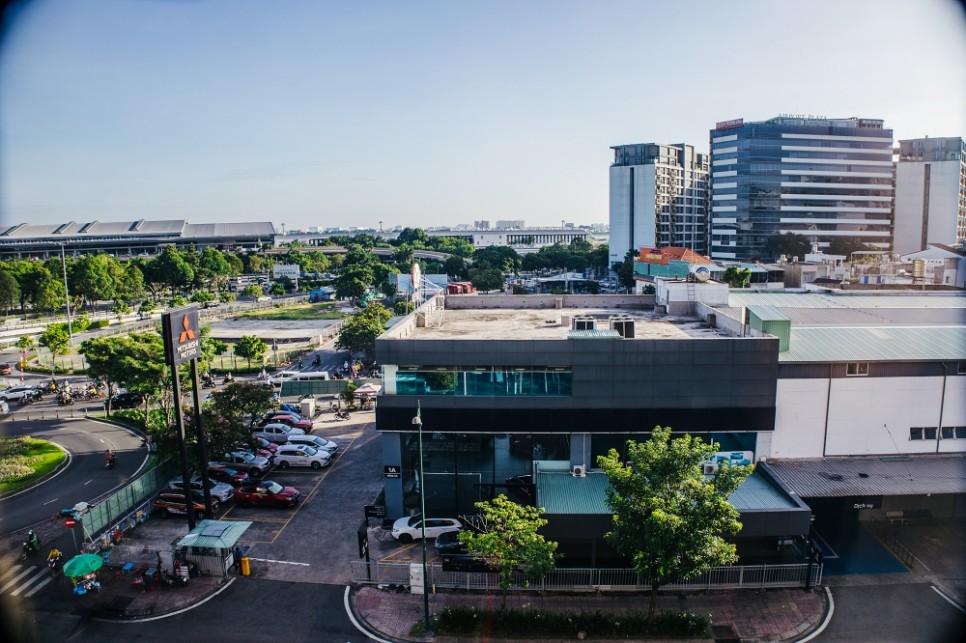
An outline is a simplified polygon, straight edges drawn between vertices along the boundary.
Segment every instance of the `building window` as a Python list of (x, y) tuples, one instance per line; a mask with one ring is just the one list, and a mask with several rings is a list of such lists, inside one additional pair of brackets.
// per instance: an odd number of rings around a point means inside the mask
[(957, 374), (963, 375), (966, 374), (966, 361), (960, 361), (959, 363), (958, 361)]
[(910, 430), (910, 440), (935, 440), (937, 436), (937, 427), (912, 427)]
[(948, 439), (966, 439), (966, 426), (955, 426), (951, 427), (941, 427), (941, 439), (945, 440)]
[(865, 362), (858, 363), (847, 363), (847, 376), (868, 376), (869, 364)]

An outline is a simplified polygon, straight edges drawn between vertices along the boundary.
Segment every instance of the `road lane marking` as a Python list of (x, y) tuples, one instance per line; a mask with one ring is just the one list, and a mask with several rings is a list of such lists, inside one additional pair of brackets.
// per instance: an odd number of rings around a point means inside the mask
[(36, 592), (53, 580), (53, 576), (47, 576), (45, 580), (41, 583), (32, 589), (27, 593), (23, 596), (26, 598), (32, 597)]
[(8, 582), (2, 587), (0, 587), (0, 593), (5, 591), (12, 586), (17, 582), (23, 577), (30, 573), (35, 567), (32, 566), (24, 568), (22, 572), (18, 574)]
[(250, 560), (271, 563), (285, 564), (289, 565), (302, 566), (310, 566), (310, 563), (299, 562), (270, 559), (257, 558), (253, 557), (249, 557)]
[(58, 499), (59, 498), (55, 498), (43, 503), (45, 505), (47, 505), (56, 502)]
[(346, 586), (344, 594), (344, 606), (347, 614), (350, 620), (355, 627), (366, 636), (372, 640), (377, 641), (377, 643), (391, 643), (391, 642), (377, 637), (371, 632), (365, 629), (357, 620), (354, 615), (350, 606), (349, 595), (350, 597), (350, 586)]
[(32, 585), (42, 578), (46, 577), (48, 581), (52, 578), (49, 573), (49, 568), (47, 569), (38, 569), (38, 572), (28, 581), (18, 587), (15, 591), (11, 592), (11, 596), (17, 596), (24, 590), (28, 589)]
[(966, 613), (966, 609), (959, 605), (958, 603), (948, 596), (936, 586), (931, 586), (931, 588), (945, 600), (958, 610), (962, 612)]

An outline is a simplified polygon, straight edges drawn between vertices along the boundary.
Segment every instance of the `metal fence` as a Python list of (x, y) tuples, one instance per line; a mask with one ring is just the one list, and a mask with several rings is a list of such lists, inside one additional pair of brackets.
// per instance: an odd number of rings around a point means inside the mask
[(77, 515), (78, 521), (82, 526), (85, 539), (92, 543), (98, 538), (103, 536), (109, 539), (112, 532), (123, 531), (129, 526), (134, 526), (131, 521), (139, 522), (135, 515), (138, 512), (150, 513), (150, 501), (157, 492), (166, 486), (169, 479), (178, 473), (175, 460), (169, 459), (134, 479), (113, 494), (90, 501), (88, 510)]
[[(803, 564), (779, 565), (745, 565), (718, 567), (685, 580), (661, 585), (663, 591), (722, 589), (794, 588), (819, 585), (822, 578), (822, 564)], [(515, 578), (511, 590), (555, 591), (599, 590), (604, 591), (641, 591), (651, 589), (648, 580), (632, 569), (563, 568), (551, 571), (545, 578), (526, 578), (522, 573)], [(441, 563), (427, 564), (428, 584), (434, 587), (473, 590), (492, 590), (500, 588), (497, 573), (484, 572), (443, 571)], [(410, 563), (373, 561), (368, 564), (363, 560), (350, 561), (352, 581), (357, 584), (389, 584), (410, 585)]]

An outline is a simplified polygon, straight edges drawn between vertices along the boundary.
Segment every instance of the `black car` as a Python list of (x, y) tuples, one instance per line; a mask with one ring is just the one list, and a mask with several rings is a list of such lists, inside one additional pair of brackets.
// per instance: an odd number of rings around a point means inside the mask
[(126, 392), (116, 394), (104, 402), (105, 407), (109, 405), (113, 409), (138, 408), (144, 404), (145, 397), (142, 393)]
[(436, 537), (434, 546), (438, 554), (441, 556), (452, 554), (464, 554), (468, 551), (466, 547), (458, 538), (459, 532), (445, 532)]

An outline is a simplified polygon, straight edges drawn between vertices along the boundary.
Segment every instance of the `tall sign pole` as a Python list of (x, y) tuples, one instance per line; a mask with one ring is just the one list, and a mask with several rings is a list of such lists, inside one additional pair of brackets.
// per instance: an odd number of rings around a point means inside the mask
[[(181, 462), (186, 513), (190, 530), (196, 528), (185, 439), (183, 408), (181, 404), (181, 386), (178, 368), (185, 361), (195, 361), (200, 353), (201, 340), (197, 307), (188, 307), (170, 311), (162, 315), (162, 332), (164, 341), (166, 361), (171, 368), (176, 422)], [(196, 383), (194, 393), (197, 409), (198, 405), (198, 388)], [(208, 490), (205, 484), (206, 502), (208, 501)]]

